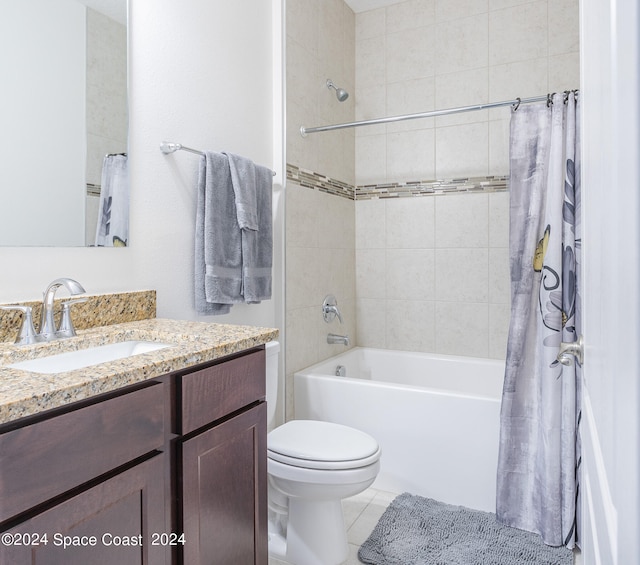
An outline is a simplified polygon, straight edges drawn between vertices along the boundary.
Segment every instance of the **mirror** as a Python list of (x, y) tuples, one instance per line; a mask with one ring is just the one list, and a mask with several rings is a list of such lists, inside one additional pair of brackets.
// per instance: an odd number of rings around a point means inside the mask
[[(0, 10), (0, 67), (3, 71), (3, 87), (0, 92), (0, 246), (74, 246), (95, 245), (104, 155), (127, 152), (128, 126), (127, 88), (127, 0), (6, 0)], [(111, 206), (103, 206), (101, 217), (113, 222), (116, 212), (115, 196)], [(120, 206), (128, 221), (128, 179), (125, 171), (126, 202)], [(109, 176), (107, 185), (114, 184)]]

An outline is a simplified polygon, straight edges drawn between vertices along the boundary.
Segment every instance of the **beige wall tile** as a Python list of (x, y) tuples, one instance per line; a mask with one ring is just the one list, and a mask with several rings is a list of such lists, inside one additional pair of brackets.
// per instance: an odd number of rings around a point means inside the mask
[(356, 43), (366, 39), (379, 38), (385, 34), (386, 24), (386, 8), (378, 8), (380, 9), (371, 10), (357, 14), (355, 21), (355, 35)]
[(385, 77), (385, 38), (374, 37), (356, 42), (356, 83), (358, 88), (369, 86), (375, 86), (381, 82), (381, 77)]
[(432, 300), (435, 295), (435, 254), (433, 249), (387, 249), (386, 254), (386, 273), (382, 276), (386, 276), (386, 295), (387, 299), (410, 300)]
[(493, 120), (489, 122), (489, 175), (503, 176), (508, 176), (510, 168), (509, 159), (509, 146), (510, 124), (510, 120)]
[(297, 185), (293, 183), (288, 183), (286, 187), (287, 194), (286, 217), (286, 243), (287, 247), (317, 247), (319, 242), (318, 239), (318, 207), (316, 204), (317, 196), (317, 192), (308, 188)]
[(489, 7), (490, 11), (494, 10), (498, 10), (511, 7), (517, 6), (528, 3), (532, 0), (489, 0)]
[[(427, 77), (418, 79), (409, 80), (386, 84), (386, 111), (380, 116), (395, 116), (407, 114), (420, 113), (435, 110), (435, 77)], [(428, 118), (390, 123), (386, 125), (387, 132), (391, 133), (401, 131), (432, 128), (435, 124), (433, 118)]]
[[(369, 87), (364, 87), (358, 91), (358, 96), (356, 100), (355, 116), (357, 121), (379, 118), (385, 116), (387, 90), (384, 84), (379, 84)], [(386, 124), (373, 125), (355, 128), (355, 133), (356, 137), (362, 136), (386, 134)]]
[(492, 304), (510, 304), (510, 280), (509, 249), (506, 247), (501, 248), (495, 247), (489, 250), (489, 302)]
[(504, 359), (506, 355), (510, 316), (510, 304), (489, 304), (489, 358)]
[(329, 294), (335, 295), (339, 301), (349, 300), (353, 300), (355, 296), (356, 258), (354, 249), (325, 249), (319, 249), (319, 270), (317, 290), (313, 302), (320, 308), (325, 296)]
[(318, 309), (313, 307), (306, 307), (308, 308), (289, 309), (287, 315), (287, 348), (286, 357), (287, 373), (291, 374), (301, 369), (318, 362), (318, 342), (317, 323)]
[(488, 247), (489, 199), (489, 194), (451, 194), (435, 197), (436, 217), (435, 243), (437, 248), (471, 248)]
[(323, 275), (322, 265), (321, 248), (310, 248), (289, 246), (287, 250), (286, 273), (287, 286), (286, 291), (286, 310), (307, 307), (313, 305), (322, 291), (321, 279)]
[(548, 90), (548, 57), (539, 58), (494, 65), (489, 68), (489, 97), (491, 101), (513, 100), (518, 97), (525, 98), (546, 94)]
[(401, 182), (427, 180), (435, 178), (434, 147), (435, 137), (433, 128), (425, 129), (407, 131), (388, 134), (386, 148), (386, 180), (390, 182)]
[(386, 8), (386, 33), (388, 34), (406, 31), (418, 28), (429, 26), (435, 23), (435, 0), (405, 0), (405, 1), (391, 5)]
[(487, 66), (488, 62), (487, 47), (489, 39), (488, 17), (486, 13), (439, 23), (436, 28), (436, 74), (440, 74), (463, 71)]
[(356, 253), (356, 295), (358, 300), (363, 299), (375, 299), (382, 300), (386, 298), (387, 263), (386, 258), (387, 251), (384, 249), (358, 249)]
[(356, 201), (355, 207), (356, 211), (356, 249), (369, 249), (373, 248), (382, 249), (386, 249), (386, 201), (376, 199)]
[(439, 301), (448, 301), (458, 303), (469, 302), (484, 303), (488, 302), (489, 291), (488, 286), (489, 261), (487, 248), (470, 249), (460, 248), (458, 249), (435, 249), (435, 266), (436, 270), (435, 283), (435, 299)]
[(346, 198), (338, 197), (322, 192), (318, 192), (317, 204), (319, 212), (318, 223), (318, 241), (319, 245), (325, 248), (354, 249), (355, 245), (355, 202)]
[(411, 300), (386, 300), (386, 347), (390, 349), (397, 349), (409, 351), (432, 351), (435, 344), (435, 337), (434, 318), (435, 310), (433, 301)]
[(355, 140), (355, 150), (356, 160), (355, 177), (357, 185), (370, 184), (374, 184), (384, 182), (386, 178), (386, 153), (387, 139), (385, 134), (377, 135), (358, 136)]
[(580, 63), (579, 52), (553, 56), (549, 57), (549, 92), (560, 92), (567, 90), (578, 89), (580, 85), (580, 80), (579, 71)]
[(509, 243), (509, 201), (510, 197), (508, 192), (498, 192), (489, 194), (489, 247), (508, 247)]
[(488, 357), (488, 303), (436, 302), (436, 352), (444, 354), (483, 357)]
[(436, 21), (441, 22), (484, 13), (488, 11), (488, 0), (436, 0)]
[[(437, 109), (453, 108), (480, 104), (489, 102), (489, 67), (479, 68), (440, 75), (436, 76), (435, 88), (436, 92), (435, 105)], [(438, 117), (436, 119), (436, 126), (444, 126), (486, 121), (488, 117), (488, 111), (483, 110)]]
[(488, 122), (436, 128), (436, 138), (435, 172), (437, 178), (457, 178), (467, 176), (486, 176), (488, 172)]
[(286, 3), (286, 23), (287, 47), (290, 47), (290, 41), (292, 40), (299, 43), (308, 45), (309, 49), (317, 52), (318, 34), (319, 29), (317, 24), (318, 20), (319, 6), (318, 2), (302, 2), (294, 1)]
[(489, 15), (489, 65), (495, 65), (544, 57), (548, 55), (547, 0), (542, 0), (500, 10), (492, 11)]
[(386, 207), (386, 248), (422, 249), (434, 247), (434, 229), (435, 225), (434, 218), (434, 199), (427, 197), (411, 197), (407, 198), (387, 199), (385, 203)]
[(549, 55), (555, 55), (579, 51), (579, 0), (553, 0), (548, 3), (549, 33)]
[(356, 342), (358, 346), (378, 348), (386, 348), (386, 310), (384, 301), (376, 299), (359, 299), (356, 301), (357, 335)]
[(420, 28), (386, 35), (386, 46), (385, 50), (386, 64), (386, 81), (390, 83), (427, 77), (434, 75), (434, 62), (435, 30), (433, 25)]

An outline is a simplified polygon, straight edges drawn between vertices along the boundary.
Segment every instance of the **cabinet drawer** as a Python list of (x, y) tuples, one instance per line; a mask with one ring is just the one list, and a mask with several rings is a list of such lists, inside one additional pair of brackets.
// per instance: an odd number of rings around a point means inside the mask
[(0, 522), (39, 504), (151, 451), (161, 448), (164, 443), (164, 385), (158, 383), (150, 386), (2, 434), (0, 440)]
[(263, 349), (193, 372), (181, 377), (181, 433), (186, 434), (212, 422), (265, 397), (265, 353)]

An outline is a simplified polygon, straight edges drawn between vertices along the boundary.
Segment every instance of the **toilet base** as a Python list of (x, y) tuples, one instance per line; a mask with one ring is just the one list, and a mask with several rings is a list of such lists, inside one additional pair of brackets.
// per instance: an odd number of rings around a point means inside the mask
[(338, 565), (346, 560), (348, 556), (348, 545), (341, 501), (306, 500), (299, 498), (290, 498), (289, 503), (289, 516), (286, 539), (275, 531), (269, 531), (269, 554), (273, 557), (295, 565)]

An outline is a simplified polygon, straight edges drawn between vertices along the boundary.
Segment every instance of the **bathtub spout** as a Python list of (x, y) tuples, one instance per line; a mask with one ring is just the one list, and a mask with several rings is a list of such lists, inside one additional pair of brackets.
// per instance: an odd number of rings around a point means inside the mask
[(341, 335), (330, 333), (327, 336), (327, 344), (342, 344), (346, 346), (350, 345), (349, 335)]

